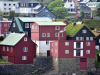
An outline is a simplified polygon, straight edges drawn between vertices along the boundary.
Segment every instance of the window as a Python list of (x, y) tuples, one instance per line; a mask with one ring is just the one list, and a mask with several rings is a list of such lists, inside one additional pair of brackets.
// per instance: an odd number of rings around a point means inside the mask
[(49, 44), (49, 41), (46, 41), (46, 44)]
[(82, 30), (82, 33), (87, 33), (87, 31), (86, 30)]
[(76, 37), (76, 40), (79, 40), (79, 37)]
[(9, 26), (10, 28), (11, 24), (9, 24)]
[(83, 42), (74, 42), (74, 49), (83, 49)]
[(30, 23), (30, 27), (31, 29), (31, 24), (33, 23)]
[(26, 3), (26, 6), (28, 6), (28, 3)]
[(5, 51), (5, 46), (3, 46), (3, 51)]
[(23, 3), (21, 3), (21, 6), (23, 6)]
[(51, 49), (51, 52), (53, 52), (53, 49)]
[(27, 60), (27, 56), (22, 56), (22, 60)]
[(7, 47), (7, 51), (9, 51), (9, 47)]
[(86, 54), (90, 54), (90, 50), (86, 50)]
[(37, 29), (37, 26), (34, 27)]
[(74, 56), (83, 56), (83, 50), (74, 50)]
[(86, 37), (86, 40), (89, 40), (89, 37)]
[(29, 23), (25, 23), (25, 28), (29, 28)]
[(84, 37), (80, 37), (80, 40), (84, 40)]
[(65, 42), (65, 45), (68, 46), (69, 44), (69, 42)]
[(12, 53), (13, 49), (11, 46), (11, 51)]
[(90, 37), (90, 40), (93, 40), (93, 37)]
[(27, 38), (25, 36), (24, 41), (27, 41)]
[(72, 4), (69, 5), (72, 7)]
[(48, 10), (44, 10), (44, 12), (48, 12)]
[(53, 48), (53, 44), (52, 42), (52, 46)]
[(3, 9), (6, 10), (6, 8)]
[(6, 6), (6, 4), (3, 5)]
[(55, 37), (58, 37), (58, 33), (55, 33)]
[(55, 49), (55, 53), (57, 53), (57, 49)]
[(15, 6), (15, 4), (12, 5)]
[(28, 52), (28, 48), (26, 47), (24, 47), (24, 52)]
[(42, 33), (42, 37), (46, 37), (46, 33)]
[(31, 6), (33, 6), (33, 3), (31, 3)]
[(8, 5), (11, 6), (11, 4)]
[(11, 8), (8, 9), (11, 10)]
[(34, 25), (32, 25), (32, 29), (34, 29)]
[(86, 45), (89, 46), (90, 46), (90, 42), (86, 42)]
[(5, 28), (7, 25), (8, 24), (4, 24)]
[(55, 43), (55, 46), (57, 46), (57, 43)]
[(47, 37), (50, 37), (50, 33), (47, 33)]
[(15, 23), (13, 23), (13, 27), (15, 27)]
[(60, 30), (60, 26), (56, 26), (55, 29), (56, 30)]
[(62, 32), (62, 36), (63, 38), (63, 34)]
[(100, 44), (100, 40), (99, 38), (99, 42)]
[(69, 54), (69, 50), (65, 50), (65, 54)]

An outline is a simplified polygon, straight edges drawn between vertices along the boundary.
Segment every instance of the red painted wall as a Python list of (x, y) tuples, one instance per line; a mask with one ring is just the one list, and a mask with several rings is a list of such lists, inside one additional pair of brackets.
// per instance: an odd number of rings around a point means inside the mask
[[(63, 41), (64, 40), (60, 41), (59, 40), (58, 47), (59, 48), (58, 51), (59, 55), (58, 56), (53, 52), (51, 52), (51, 48), (53, 47), (50, 47), (51, 56), (53, 56), (61, 58), (95, 58), (95, 41), (80, 41), (81, 42), (83, 42), (83, 49), (74, 49), (74, 42), (78, 42), (78, 41), (74, 40), (67, 40)], [(83, 57), (79, 56), (81, 57), (76, 57), (78, 56), (74, 57), (74, 50), (83, 50)], [(65, 42), (69, 42), (69, 46), (65, 46)], [(65, 50), (69, 50), (69, 54), (65, 54)], [(86, 50), (90, 50), (90, 54), (86, 54)], [(88, 46), (87, 47), (86, 42), (90, 42), (90, 46)], [(53, 48), (55, 48), (54, 46)]]

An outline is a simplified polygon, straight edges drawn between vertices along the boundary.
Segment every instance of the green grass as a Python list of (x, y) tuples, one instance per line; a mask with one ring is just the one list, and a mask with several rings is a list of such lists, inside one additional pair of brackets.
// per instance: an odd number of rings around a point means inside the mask
[(1, 40), (0, 43), (2, 42)]
[(2, 59), (0, 59), (0, 64), (12, 64), (10, 62), (6, 62), (6, 60)]

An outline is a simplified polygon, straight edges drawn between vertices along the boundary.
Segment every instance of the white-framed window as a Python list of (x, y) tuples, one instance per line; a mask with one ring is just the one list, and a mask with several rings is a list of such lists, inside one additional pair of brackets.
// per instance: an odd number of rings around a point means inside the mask
[(5, 46), (3, 46), (3, 51), (5, 51)]
[(83, 49), (83, 42), (74, 42), (74, 49)]
[(24, 41), (27, 41), (27, 38), (25, 36)]
[(51, 52), (53, 52), (53, 49), (51, 49)]
[(89, 40), (89, 37), (86, 37), (86, 40)]
[(69, 46), (69, 42), (65, 42), (65, 46)]
[(100, 40), (99, 38), (99, 42), (100, 44)]
[(86, 54), (90, 54), (90, 50), (86, 50)]
[(55, 26), (55, 30), (60, 30), (60, 26)]
[(25, 23), (25, 28), (29, 28), (29, 23)]
[(32, 25), (32, 29), (34, 29), (34, 25)]
[(11, 10), (11, 8), (8, 9)]
[(37, 25), (35, 25), (36, 30), (37, 29)]
[(13, 51), (13, 47), (11, 47), (11, 53)]
[(82, 33), (87, 33), (87, 30), (82, 30)]
[(79, 40), (79, 37), (76, 37), (76, 40)]
[(52, 42), (52, 46), (53, 48), (53, 44)]
[(55, 49), (55, 53), (57, 53), (57, 49)]
[(46, 37), (46, 33), (42, 33), (42, 37)]
[[(30, 27), (31, 29), (31, 24), (33, 23), (30, 23)], [(33, 29), (33, 28), (32, 27), (32, 29)]]
[(49, 44), (49, 41), (46, 41), (46, 44)]
[(13, 23), (13, 27), (15, 27), (15, 23)]
[(57, 46), (57, 43), (55, 43), (55, 46)]
[(84, 37), (80, 37), (80, 40), (84, 40)]
[(33, 6), (33, 3), (31, 3), (31, 6)]
[(65, 54), (69, 54), (69, 50), (65, 50)]
[(50, 37), (50, 33), (47, 33), (47, 37)]
[(55, 33), (55, 37), (58, 37), (59, 36), (58, 33)]
[(8, 24), (4, 24), (5, 28), (7, 25)]
[(74, 56), (83, 56), (83, 50), (74, 50)]
[(7, 47), (7, 51), (9, 51), (9, 47)]
[(63, 38), (63, 34), (62, 32), (62, 36)]
[(90, 37), (90, 40), (93, 40), (93, 37)]
[(22, 60), (27, 60), (27, 56), (22, 56)]
[(24, 52), (28, 52), (28, 47), (24, 47), (23, 50)]
[(90, 42), (86, 42), (86, 45), (89, 46), (90, 46)]
[(6, 6), (6, 4), (3, 5)]

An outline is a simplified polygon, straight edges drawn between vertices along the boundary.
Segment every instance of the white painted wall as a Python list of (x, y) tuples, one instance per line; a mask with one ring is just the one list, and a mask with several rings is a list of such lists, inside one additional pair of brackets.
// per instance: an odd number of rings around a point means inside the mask
[(15, 11), (15, 13), (30, 13), (32, 8), (23, 8), (19, 7), (21, 8), (16, 8)]
[(99, 46), (97, 45), (96, 44), (95, 49), (99, 50)]

